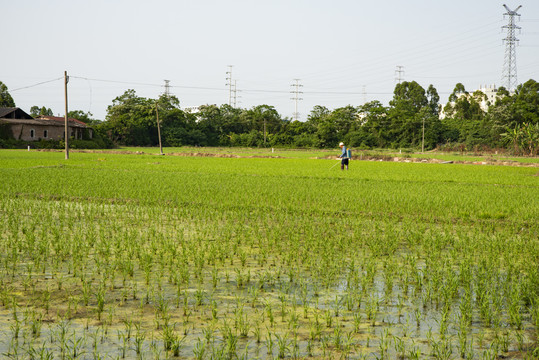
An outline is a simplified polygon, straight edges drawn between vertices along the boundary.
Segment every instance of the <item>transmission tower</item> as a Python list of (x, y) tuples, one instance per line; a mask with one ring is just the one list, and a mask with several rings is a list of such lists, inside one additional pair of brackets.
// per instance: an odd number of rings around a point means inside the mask
[(165, 95), (168, 99), (170, 96), (170, 80), (164, 80), (165, 84), (164, 86), (165, 88)]
[(292, 80), (296, 83), (290, 84), (293, 89), (293, 90), (289, 92), (295, 95), (290, 99), (295, 101), (295, 111), (294, 114), (293, 112), (294, 120), (298, 121), (300, 113), (298, 111), (298, 101), (302, 100), (304, 99), (299, 96), (304, 92), (300, 91), (300, 87), (303, 87), (303, 85), (299, 83), (300, 79), (294, 79)]
[(238, 96), (237, 93), (240, 90), (237, 90), (237, 80), (234, 80), (234, 84), (232, 92), (233, 92), (233, 107), (236, 108), (237, 106), (237, 98), (241, 98), (241, 96)]
[(395, 81), (399, 84), (402, 82), (403, 78), (404, 70), (404, 66), (396, 66), (397, 69), (395, 71)]
[(515, 36), (515, 30), (520, 30), (521, 28), (515, 24), (515, 18), (517, 15), (520, 19), (520, 14), (516, 13), (522, 6), (518, 6), (515, 10), (511, 10), (505, 3), (504, 6), (507, 11), (503, 16), (508, 15), (509, 20), (508, 24), (502, 27), (502, 29), (507, 29), (507, 33), (506, 38), (503, 39), (506, 45), (505, 54), (504, 65), (502, 73), (502, 82), (508, 91), (514, 91), (517, 85), (516, 49), (519, 40)]
[(227, 77), (226, 78), (227, 81), (226, 86), (228, 86), (229, 90), (229, 106), (232, 106), (232, 98), (233, 86), (234, 84), (232, 80), (232, 69), (233, 65), (228, 65), (228, 69), (229, 69), (226, 73)]

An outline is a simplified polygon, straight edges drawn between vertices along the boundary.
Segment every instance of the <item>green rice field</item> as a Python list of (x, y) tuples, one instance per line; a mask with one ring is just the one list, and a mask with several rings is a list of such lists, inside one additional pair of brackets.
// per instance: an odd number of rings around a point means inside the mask
[[(513, 166), (372, 161), (351, 160), (350, 171), (342, 171), (331, 157), (339, 152), (245, 150), (240, 157), (190, 156), (194, 149), (175, 149), (184, 156), (158, 156), (156, 149), (124, 149), (119, 152), (72, 152), (68, 161), (62, 152), (0, 150), (0, 358), (12, 359), (368, 359), (539, 359), (539, 170), (537, 158), (526, 161), (530, 166)], [(206, 149), (210, 153), (226, 154), (226, 150)]]

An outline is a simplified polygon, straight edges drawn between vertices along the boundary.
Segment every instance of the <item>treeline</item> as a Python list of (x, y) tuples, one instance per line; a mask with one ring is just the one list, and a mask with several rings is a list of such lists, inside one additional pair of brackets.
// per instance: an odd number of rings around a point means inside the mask
[[(105, 139), (111, 144), (133, 146), (157, 146), (158, 140), (157, 118), (159, 118), (163, 146), (222, 146), (320, 148), (334, 148), (341, 141), (357, 149), (385, 148), (432, 149), (459, 150), (464, 151), (498, 149), (504, 148), (521, 155), (537, 155), (539, 148), (539, 84), (534, 79), (517, 86), (516, 91), (512, 94), (502, 87), (498, 89), (496, 100), (490, 103), (482, 92), (468, 93), (462, 84), (457, 84), (446, 105), (441, 104), (437, 91), (431, 84), (426, 90), (415, 81), (401, 83), (396, 85), (393, 98), (386, 107), (380, 101), (372, 101), (360, 106), (347, 106), (331, 110), (323, 106), (315, 106), (304, 122), (294, 121), (279, 114), (273, 106), (259, 105), (249, 109), (235, 108), (228, 105), (204, 105), (196, 112), (182, 111), (177, 97), (161, 95), (157, 100), (138, 96), (134, 90), (129, 90), (115, 99), (108, 108), (105, 121), (94, 120), (89, 113), (77, 111), (69, 115), (92, 125), (101, 139)], [(34, 106), (31, 113), (46, 113), (50, 109)]]
[(481, 108), (481, 103), (487, 100), (486, 95), (480, 92), (468, 93), (462, 84), (457, 84), (446, 105), (442, 107), (438, 93), (432, 85), (425, 89), (416, 82), (404, 82), (396, 85), (393, 98), (387, 107), (377, 101), (373, 101), (360, 106), (348, 106), (331, 110), (323, 106), (314, 106), (305, 122), (293, 121), (280, 115), (273, 106), (261, 105), (250, 109), (234, 108), (228, 105), (202, 105), (197, 113), (192, 113), (180, 110), (178, 98), (162, 96), (157, 99), (150, 99), (137, 96), (134, 90), (129, 90), (115, 99), (108, 108), (106, 121), (99, 125), (113, 143), (136, 146), (153, 146), (158, 145), (157, 114), (161, 124), (162, 141), (164, 146), (198, 145), (202, 146), (295, 147), (332, 148), (342, 141), (355, 148), (421, 148), (422, 144), (426, 149), (441, 148), (463, 150), (509, 148), (518, 154), (537, 155), (539, 136), (539, 84), (532, 79), (517, 87), (513, 95), (503, 88), (498, 89), (496, 101), (488, 106), (486, 111)]

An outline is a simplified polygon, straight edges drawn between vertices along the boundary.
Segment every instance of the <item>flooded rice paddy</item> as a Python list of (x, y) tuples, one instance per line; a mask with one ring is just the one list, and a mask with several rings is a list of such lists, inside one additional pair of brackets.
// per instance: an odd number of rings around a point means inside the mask
[(0, 354), (10, 359), (151, 359), (174, 358), (217, 359), (329, 358), (358, 359), (490, 359), (505, 358), (532, 359), (538, 357), (539, 299), (538, 181), (534, 169), (509, 167), (353, 162), (349, 172), (328, 171), (333, 161), (298, 159), (161, 158), (114, 154), (76, 154), (71, 162), (60, 161), (61, 154), (4, 152), (0, 173), (4, 182), (0, 200)]

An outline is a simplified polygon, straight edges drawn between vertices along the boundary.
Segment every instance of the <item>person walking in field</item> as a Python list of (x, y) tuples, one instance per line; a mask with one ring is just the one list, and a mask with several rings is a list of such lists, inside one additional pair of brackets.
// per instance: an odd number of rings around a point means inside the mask
[(346, 166), (346, 170), (348, 170), (349, 162), (349, 154), (343, 142), (339, 142), (341, 143), (339, 145), (342, 151), (341, 155), (340, 155), (337, 157), (341, 159), (341, 170), (344, 170)]

